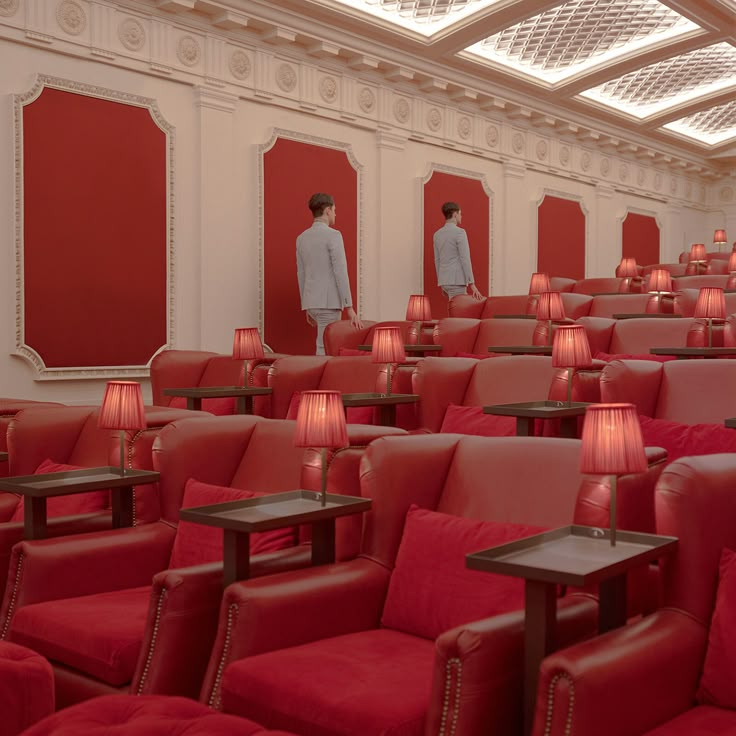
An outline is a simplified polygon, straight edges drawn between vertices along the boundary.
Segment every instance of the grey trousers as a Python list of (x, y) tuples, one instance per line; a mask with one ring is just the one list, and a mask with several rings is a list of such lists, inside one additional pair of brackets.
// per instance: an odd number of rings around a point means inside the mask
[(467, 294), (467, 285), (441, 285), (441, 289), (448, 299), (458, 295), (463, 295)]
[(307, 312), (317, 324), (316, 351), (316, 356), (325, 355), (324, 342), (324, 331), (327, 325), (332, 323), (341, 319), (342, 309), (308, 309)]

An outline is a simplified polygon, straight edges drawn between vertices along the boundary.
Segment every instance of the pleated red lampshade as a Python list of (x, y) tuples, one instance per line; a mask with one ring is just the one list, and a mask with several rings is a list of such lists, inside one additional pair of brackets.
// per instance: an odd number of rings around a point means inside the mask
[(565, 311), (560, 292), (555, 292), (545, 291), (540, 294), (537, 308), (536, 319), (542, 321), (550, 321), (548, 320), (559, 321), (565, 319)]
[(731, 274), (736, 270), (736, 250), (730, 254), (728, 262), (728, 270)]
[(344, 410), (340, 391), (303, 391), (301, 395), (296, 422), (294, 445), (300, 447), (338, 448), (345, 447), (349, 444)]
[(264, 357), (264, 351), (258, 328), (252, 327), (236, 328), (234, 334), (233, 351), (232, 355), (234, 360), (250, 360)]
[(704, 244), (693, 244), (690, 251), (689, 256), (689, 261), (706, 261), (706, 252)]
[(693, 316), (696, 318), (715, 319), (725, 319), (726, 313), (724, 290), (719, 287), (702, 287), (699, 292)]
[(428, 321), (432, 319), (431, 314), (431, 307), (428, 295), (410, 295), (406, 313), (406, 320), (411, 321)]
[(585, 328), (581, 325), (566, 325), (558, 328), (555, 333), (552, 350), (552, 367), (575, 368), (586, 367), (592, 365), (592, 358), (589, 344)]
[(726, 231), (722, 229), (717, 229), (714, 233), (713, 241), (714, 245), (721, 245), (727, 243)]
[(532, 274), (529, 289), (529, 294), (534, 295), (538, 295), (550, 291), (550, 282), (548, 274), (536, 272)]
[(104, 429), (134, 430), (135, 429), (146, 429), (146, 420), (140, 383), (136, 382), (120, 381), (111, 381), (107, 383), (98, 419), (98, 427)]
[(405, 361), (406, 355), (399, 327), (393, 326), (391, 327), (379, 327), (375, 329), (373, 337), (372, 348), (372, 361), (379, 363), (400, 363)]
[(638, 272), (636, 259), (631, 257), (623, 258), (622, 259), (617, 270), (618, 270), (618, 276), (624, 278), (630, 278), (638, 276)]
[(648, 468), (641, 429), (635, 405), (631, 404), (594, 404), (586, 408), (582, 437), (580, 471), (585, 474), (608, 475), (617, 475), (643, 472)]
[(651, 272), (649, 282), (649, 292), (672, 292), (672, 281), (670, 272), (665, 269), (656, 269)]

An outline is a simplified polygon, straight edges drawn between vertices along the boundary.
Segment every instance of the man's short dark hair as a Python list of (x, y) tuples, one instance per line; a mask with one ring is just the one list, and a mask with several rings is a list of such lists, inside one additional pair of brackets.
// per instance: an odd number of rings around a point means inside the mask
[(448, 220), (452, 217), (454, 213), (460, 211), (460, 207), (457, 203), (449, 201), (451, 202), (445, 202), (442, 206), (442, 212), (446, 220)]
[(334, 200), (331, 195), (323, 193), (314, 193), (309, 200), (308, 206), (314, 218), (319, 217), (323, 214), (325, 209), (328, 207), (334, 206)]

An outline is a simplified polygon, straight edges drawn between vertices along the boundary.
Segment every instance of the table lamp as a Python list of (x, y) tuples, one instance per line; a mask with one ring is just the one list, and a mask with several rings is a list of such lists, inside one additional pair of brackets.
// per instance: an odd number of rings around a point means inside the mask
[(631, 291), (632, 286), (634, 286), (634, 280), (637, 280), (637, 289), (641, 282), (636, 261), (636, 259), (632, 257), (627, 257), (622, 259), (616, 270), (616, 275), (624, 280), (621, 285), (620, 291), (623, 292)]
[(551, 291), (550, 281), (547, 273), (536, 272), (532, 274), (529, 287), (526, 314), (535, 314), (540, 294)]
[(655, 269), (650, 273), (648, 291), (652, 295), (647, 303), (646, 313), (657, 313), (661, 311), (660, 303), (663, 294), (672, 292), (672, 281), (670, 272), (665, 269)]
[(690, 263), (696, 263), (696, 273), (700, 273), (702, 266), (707, 263), (705, 244), (692, 244), (688, 259)]
[(421, 343), (421, 334), (422, 322), (429, 321), (432, 319), (430, 301), (427, 295), (420, 294), (410, 295), (406, 313), (406, 320), (416, 323), (409, 329), (409, 344), (417, 344)]
[(720, 253), (721, 246), (727, 244), (726, 231), (722, 229), (716, 229), (714, 233), (713, 244), (717, 246)]
[(294, 443), (295, 447), (312, 447), (321, 449), (321, 505), (326, 506), (327, 466), (327, 449), (335, 449), (348, 446), (349, 442), (347, 432), (344, 409), (340, 391), (302, 391), (297, 416)]
[(537, 321), (547, 321), (548, 325), (547, 341), (547, 345), (552, 345), (552, 321), (565, 321), (565, 311), (560, 292), (555, 292), (545, 291), (540, 294), (536, 314)]
[(594, 404), (586, 408), (582, 439), (580, 470), (582, 474), (603, 475), (610, 475), (610, 545), (616, 546), (616, 484), (618, 475), (644, 472), (647, 468), (647, 462), (641, 430), (636, 408), (634, 404)]
[(124, 460), (125, 456), (125, 430), (142, 430), (147, 426), (140, 384), (136, 382), (122, 381), (108, 381), (98, 418), (98, 427), (102, 429), (120, 429), (120, 474), (124, 476), (125, 470)]
[(697, 319), (707, 319), (708, 323), (708, 347), (712, 347), (712, 323), (713, 319), (725, 320), (726, 316), (726, 311), (724, 291), (721, 287), (702, 287), (699, 292), (693, 316)]
[(248, 367), (249, 361), (264, 357), (264, 350), (258, 329), (254, 327), (248, 327), (246, 328), (236, 328), (235, 331), (232, 356), (234, 360), (244, 360), (244, 387), (247, 387), (248, 377)]
[(399, 327), (395, 326), (388, 327), (377, 327), (374, 331), (372, 346), (372, 361), (375, 363), (387, 363), (387, 387), (386, 394), (391, 395), (391, 363), (402, 363), (406, 360), (406, 355)]
[(566, 325), (558, 327), (554, 337), (552, 352), (552, 367), (568, 368), (568, 380), (567, 403), (571, 404), (573, 376), (576, 368), (589, 367), (592, 363), (590, 348), (585, 328), (581, 325)]
[(726, 286), (727, 289), (736, 289), (736, 251), (733, 251), (729, 257), (728, 263), (728, 267), (729, 277)]

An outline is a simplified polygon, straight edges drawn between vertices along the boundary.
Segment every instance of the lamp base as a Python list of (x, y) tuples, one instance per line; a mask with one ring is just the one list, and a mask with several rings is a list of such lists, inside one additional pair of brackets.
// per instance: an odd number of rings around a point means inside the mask
[(616, 531), (617, 509), (617, 504), (616, 500), (617, 494), (617, 475), (612, 475), (610, 481), (610, 500), (609, 505), (610, 527), (610, 546), (616, 546)]

